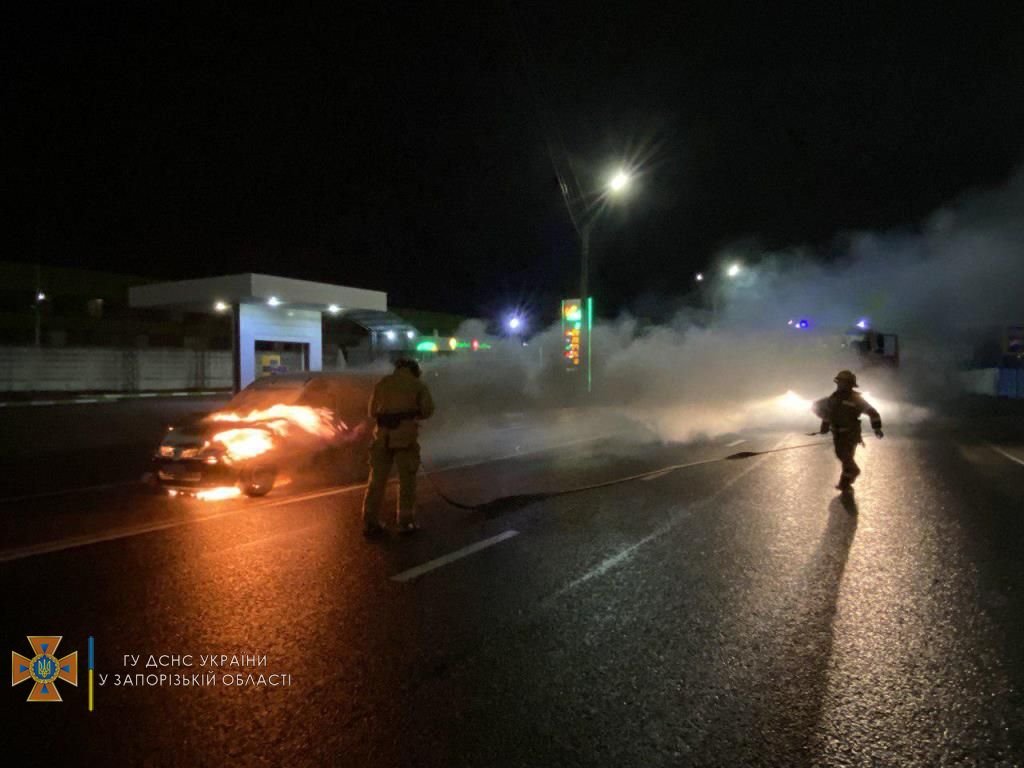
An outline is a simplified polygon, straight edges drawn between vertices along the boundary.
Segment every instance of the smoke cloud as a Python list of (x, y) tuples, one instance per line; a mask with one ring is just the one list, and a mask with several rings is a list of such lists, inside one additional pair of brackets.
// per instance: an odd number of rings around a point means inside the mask
[[(829, 394), (836, 370), (852, 368), (888, 423), (906, 428), (929, 417), (929, 407), (960, 395), (959, 371), (978, 342), (998, 343), (1001, 326), (1024, 324), (1024, 173), (1017, 172), (1002, 188), (966, 194), (930, 216), (914, 230), (844, 233), (828, 258), (804, 248), (752, 254), (749, 245), (742, 248), (743, 271), (730, 279), (723, 268), (737, 259), (737, 249), (724, 249), (717, 260), (721, 267), (705, 283), (704, 304), (716, 311), (687, 311), (662, 326), (645, 327), (629, 316), (598, 324), (594, 332), (594, 391), (587, 403), (608, 418), (626, 418), (665, 440), (684, 440), (754, 428), (808, 430), (816, 425), (807, 401)], [(565, 371), (560, 329), (557, 325), (533, 337), (526, 347), (513, 340), (502, 341), (491, 354), (465, 355), (439, 360), (428, 367), (432, 385), (449, 418), (487, 420), (487, 415), (505, 411), (535, 411), (578, 404), (578, 373)], [(900, 368), (868, 367), (844, 344), (846, 331), (863, 318), (879, 331), (900, 334)], [(459, 330), (461, 335), (481, 336), (482, 324)], [(796, 330), (789, 320), (808, 320), (807, 330)]]

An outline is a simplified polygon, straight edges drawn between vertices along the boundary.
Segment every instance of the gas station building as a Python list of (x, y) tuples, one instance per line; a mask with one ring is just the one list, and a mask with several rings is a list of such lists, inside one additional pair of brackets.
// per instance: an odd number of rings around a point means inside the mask
[(386, 292), (252, 273), (141, 285), (130, 288), (129, 303), (131, 307), (229, 314), (232, 319), (233, 386), (236, 391), (252, 382), (260, 373), (257, 349), (270, 343), (282, 343), (301, 352), (301, 365), (304, 370), (321, 371), (323, 356), (323, 315), (343, 317), (348, 313), (364, 319), (369, 315), (387, 319), (389, 339), (397, 332), (412, 333), (414, 329), (402, 325), (400, 320), (387, 312), (387, 296)]

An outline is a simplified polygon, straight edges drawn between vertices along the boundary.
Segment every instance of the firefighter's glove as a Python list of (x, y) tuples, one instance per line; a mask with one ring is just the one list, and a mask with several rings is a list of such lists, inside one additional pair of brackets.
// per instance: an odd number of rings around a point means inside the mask
[(880, 429), (875, 429), (874, 432), (875, 436), (880, 439), (884, 437), (883, 431)]

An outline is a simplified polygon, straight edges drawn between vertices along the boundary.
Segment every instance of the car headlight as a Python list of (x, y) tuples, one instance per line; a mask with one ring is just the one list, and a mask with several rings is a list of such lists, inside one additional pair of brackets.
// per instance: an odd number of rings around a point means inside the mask
[(224, 445), (217, 443), (210, 444), (208, 441), (197, 455), (206, 463), (211, 465), (223, 462), (231, 463)]

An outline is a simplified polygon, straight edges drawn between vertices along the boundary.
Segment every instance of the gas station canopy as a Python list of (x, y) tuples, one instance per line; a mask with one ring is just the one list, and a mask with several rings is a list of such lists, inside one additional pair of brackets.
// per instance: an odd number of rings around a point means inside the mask
[(218, 308), (218, 302), (229, 306), (233, 304), (266, 304), (292, 308), (336, 312), (347, 309), (387, 310), (387, 296), (384, 292), (254, 273), (240, 274), (143, 285), (130, 288), (130, 305), (139, 308), (174, 308), (191, 311), (213, 311)]
[(230, 313), (232, 320), (233, 377), (235, 391), (256, 379), (256, 348), (259, 343), (276, 342), (297, 345), (302, 349), (305, 370), (322, 370), (322, 314), (327, 312), (334, 316), (362, 310), (385, 312), (387, 308), (387, 294), (383, 292), (253, 273), (144, 285), (130, 288), (129, 299), (131, 307), (178, 309), (183, 311)]

